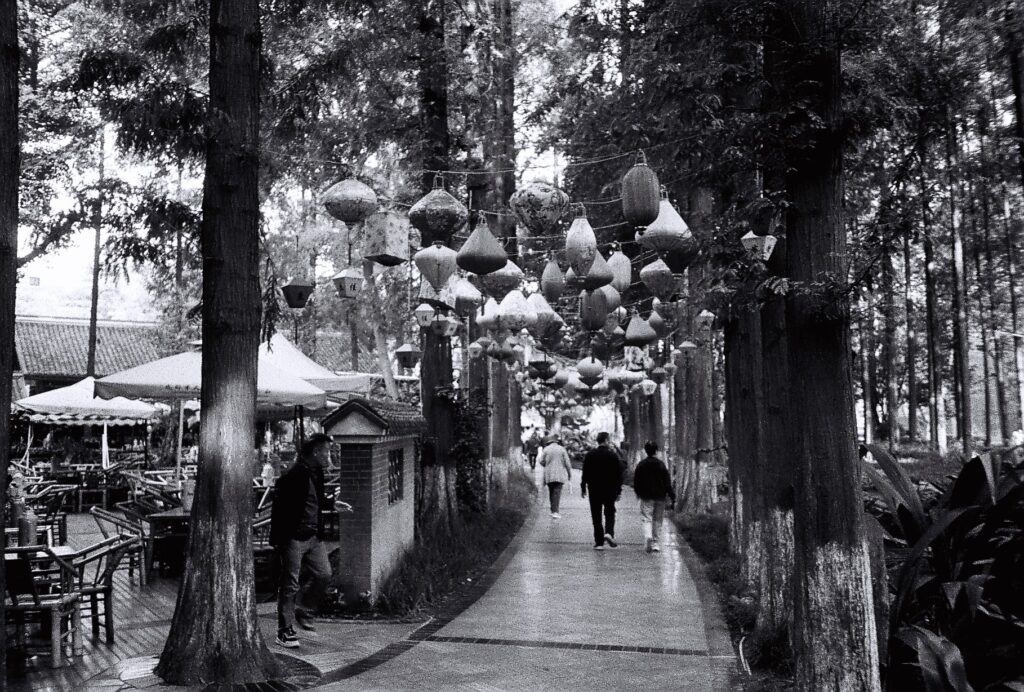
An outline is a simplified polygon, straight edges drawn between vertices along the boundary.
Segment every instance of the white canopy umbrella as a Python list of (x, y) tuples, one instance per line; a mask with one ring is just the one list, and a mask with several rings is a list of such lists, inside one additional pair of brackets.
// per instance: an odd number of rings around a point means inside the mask
[(271, 338), (269, 344), (263, 341), (259, 348), (260, 364), (267, 363), (320, 388), (329, 394), (350, 394), (367, 392), (370, 386), (372, 375), (359, 373), (336, 374), (308, 357), (282, 334), (276, 333)]
[(109, 399), (99, 398), (94, 395), (94, 378), (87, 377), (75, 384), (27, 397), (15, 402), (15, 410), (26, 413), (33, 422), (48, 422), (85, 425), (106, 423), (112, 425), (130, 425), (142, 422), (157, 415), (158, 409), (151, 404), (120, 397)]

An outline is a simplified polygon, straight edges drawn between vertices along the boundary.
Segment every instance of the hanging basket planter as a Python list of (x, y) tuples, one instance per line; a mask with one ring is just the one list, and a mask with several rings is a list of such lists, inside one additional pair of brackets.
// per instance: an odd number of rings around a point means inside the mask
[(353, 267), (349, 267), (337, 273), (332, 279), (332, 281), (340, 298), (345, 299), (351, 299), (356, 298), (363, 287), (365, 282), (363, 273), (360, 269)]
[(648, 166), (645, 154), (641, 151), (638, 155), (635, 165), (626, 173), (621, 182), (622, 192), (623, 215), (627, 222), (635, 226), (646, 226), (650, 224), (658, 217), (659, 209), (659, 196), (660, 186), (656, 173)]
[(483, 301), (483, 297), (481, 293), (473, 284), (463, 277), (458, 277), (452, 283), (452, 293), (454, 297), (455, 309), (458, 314), (464, 316), (469, 315), (481, 305)]
[(540, 287), (546, 300), (550, 303), (558, 300), (561, 296), (566, 287), (565, 277), (554, 258), (549, 258), (541, 276), (540, 283)]
[(441, 175), (436, 175), (434, 183), (434, 188), (411, 207), (408, 214), (409, 220), (414, 227), (420, 231), (424, 246), (437, 241), (447, 242), (450, 237), (465, 224), (469, 217), (468, 208), (443, 188), (443, 179)]
[(625, 344), (632, 346), (643, 347), (657, 340), (657, 334), (651, 327), (647, 321), (640, 317), (638, 313), (634, 310), (625, 330)]
[(620, 293), (624, 293), (630, 287), (632, 280), (632, 267), (629, 258), (617, 248), (616, 248), (608, 258), (607, 263), (613, 274), (613, 279), (610, 285)]
[(676, 283), (674, 274), (663, 260), (659, 259), (644, 267), (640, 272), (640, 278), (650, 291), (654, 295), (664, 300), (670, 299), (675, 292)]
[(597, 243), (596, 236), (587, 218), (585, 208), (581, 203), (577, 208), (577, 213), (566, 235), (565, 248), (567, 261), (576, 276), (585, 277), (594, 261), (597, 254)]
[(606, 322), (610, 309), (607, 302), (607, 298), (604, 293), (595, 291), (593, 292), (583, 291), (580, 295), (580, 315), (581, 325), (585, 330), (592, 331), (600, 330)]
[(583, 280), (584, 286), (587, 290), (594, 290), (611, 284), (614, 279), (614, 274), (601, 253), (595, 253), (593, 261)]
[(489, 295), (501, 300), (511, 291), (519, 287), (525, 277), (522, 271), (513, 261), (509, 260), (502, 269), (479, 277), (480, 281)]
[(569, 197), (565, 192), (551, 185), (541, 182), (534, 182), (516, 191), (509, 200), (509, 205), (519, 223), (532, 235), (551, 235), (557, 230), (558, 224), (568, 211), (569, 205)]
[(508, 260), (507, 252), (485, 223), (478, 223), (469, 237), (457, 254), (457, 265), (464, 270), (482, 276), (502, 269)]
[(413, 260), (421, 274), (436, 291), (440, 291), (447, 283), (449, 279), (457, 270), (456, 257), (455, 251), (445, 246), (439, 241), (435, 241), (431, 246), (421, 249), (414, 254)]
[(367, 185), (354, 178), (350, 178), (334, 184), (323, 193), (321, 200), (325, 208), (330, 215), (348, 225), (354, 225), (362, 222), (378, 209), (378, 199), (374, 191)]
[(311, 282), (305, 279), (296, 279), (281, 287), (281, 291), (289, 308), (296, 309), (300, 309), (305, 307), (315, 289), (315, 285)]
[(408, 260), (409, 238), (411, 229), (407, 218), (397, 212), (388, 211), (375, 213), (366, 218), (364, 225), (364, 242), (363, 255), (365, 259), (375, 262), (384, 266), (396, 266)]

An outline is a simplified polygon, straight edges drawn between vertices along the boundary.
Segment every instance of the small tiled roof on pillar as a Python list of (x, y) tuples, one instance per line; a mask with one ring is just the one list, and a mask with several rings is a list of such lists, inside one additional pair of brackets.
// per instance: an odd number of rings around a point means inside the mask
[(380, 427), (386, 436), (418, 435), (426, 428), (426, 422), (417, 407), (399, 402), (374, 399), (353, 398), (342, 403), (340, 407), (324, 418), (321, 424), (326, 432), (343, 419), (354, 413), (359, 413)]

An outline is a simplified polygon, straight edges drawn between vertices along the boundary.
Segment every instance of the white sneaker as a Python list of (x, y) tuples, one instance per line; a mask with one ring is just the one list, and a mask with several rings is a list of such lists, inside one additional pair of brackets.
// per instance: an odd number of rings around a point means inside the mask
[(560, 517), (560, 515), (558, 513), (552, 512), (550, 515), (552, 519), (559, 519)]
[(602, 545), (595, 545), (593, 549), (597, 551), (601, 551), (605, 550), (605, 547)]
[(652, 545), (651, 550), (654, 552), (661, 552), (661, 549), (659, 543), (655, 541)]

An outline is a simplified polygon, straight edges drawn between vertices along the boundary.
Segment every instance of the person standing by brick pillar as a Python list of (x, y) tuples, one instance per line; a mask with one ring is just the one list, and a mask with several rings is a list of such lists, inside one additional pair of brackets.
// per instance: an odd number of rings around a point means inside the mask
[(324, 470), (329, 463), (331, 438), (323, 434), (313, 434), (303, 444), (297, 461), (276, 483), (271, 518), (270, 544), (275, 547), (281, 567), (280, 583), (278, 597), (278, 635), (275, 643), (288, 648), (295, 648), (300, 645), (294, 629), (295, 624), (307, 631), (316, 631), (311, 618), (322, 602), (331, 576), (331, 568), (321, 539), (324, 529), (321, 510), (331, 509), (331, 504), (325, 494)]

